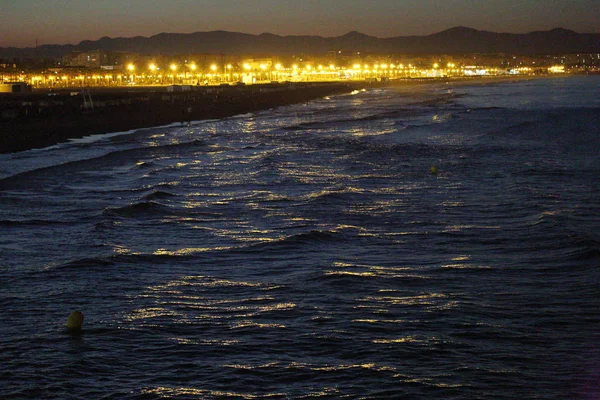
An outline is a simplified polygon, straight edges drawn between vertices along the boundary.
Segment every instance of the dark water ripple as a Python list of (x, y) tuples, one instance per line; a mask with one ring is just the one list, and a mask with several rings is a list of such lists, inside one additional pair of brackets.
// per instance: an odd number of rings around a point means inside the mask
[[(0, 398), (121, 398), (138, 399), (179, 398), (287, 398), (594, 399), (600, 394), (600, 234), (600, 199), (598, 79), (591, 77), (532, 81), (470, 88), (436, 87), (423, 92), (408, 89), (371, 91), (222, 120), (143, 130), (134, 133), (0, 158), (0, 330)], [(86, 314), (83, 335), (70, 335), (62, 330), (68, 313), (77, 308)], [(429, 172), (431, 165), (439, 166), (436, 176)]]

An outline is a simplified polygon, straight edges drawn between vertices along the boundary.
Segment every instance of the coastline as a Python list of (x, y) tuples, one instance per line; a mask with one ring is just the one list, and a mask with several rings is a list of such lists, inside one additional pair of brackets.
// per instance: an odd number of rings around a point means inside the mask
[(176, 123), (184, 123), (194, 120), (216, 119), (308, 101), (327, 96), (352, 91), (351, 86), (344, 84), (321, 84), (299, 85), (255, 85), (247, 87), (201, 87), (182, 92), (168, 92), (165, 87), (103, 90), (90, 90), (91, 102), (79, 90), (56, 92), (39, 92), (0, 96), (2, 115), (0, 122), (0, 153), (11, 153), (46, 147), (74, 139), (92, 135), (126, 131)]
[(67, 90), (59, 92), (38, 92), (0, 96), (0, 107), (2, 114), (0, 121), (0, 153), (11, 153), (46, 147), (74, 139), (93, 135), (127, 131), (195, 120), (217, 119), (309, 101), (331, 95), (347, 93), (365, 87), (387, 87), (411, 89), (419, 86), (435, 84), (452, 86), (482, 84), (540, 78), (534, 76), (512, 77), (411, 79), (381, 83), (352, 82), (269, 84), (240, 87), (191, 87), (189, 91), (169, 92), (166, 87), (151, 87), (121, 88), (106, 90), (98, 89), (86, 91), (86, 97), (81, 90)]

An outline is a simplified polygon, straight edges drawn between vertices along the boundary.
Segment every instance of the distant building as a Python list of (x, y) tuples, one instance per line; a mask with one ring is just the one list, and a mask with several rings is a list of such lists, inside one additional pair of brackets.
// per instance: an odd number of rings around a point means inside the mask
[(72, 53), (65, 55), (63, 59), (63, 63), (65, 66), (78, 67), (96, 68), (103, 64), (102, 60), (104, 53), (100, 51), (85, 52), (73, 51)]
[(85, 52), (79, 51), (74, 51), (71, 53), (64, 56), (63, 61), (64, 66), (71, 67), (99, 68), (103, 66), (109, 66), (122, 65), (132, 58), (131, 53), (119, 52), (108, 52), (99, 50)]
[(243, 64), (245, 69), (252, 70), (264, 69), (264, 70), (272, 68), (273, 62), (272, 58), (249, 58), (251, 59), (247, 59), (243, 60)]

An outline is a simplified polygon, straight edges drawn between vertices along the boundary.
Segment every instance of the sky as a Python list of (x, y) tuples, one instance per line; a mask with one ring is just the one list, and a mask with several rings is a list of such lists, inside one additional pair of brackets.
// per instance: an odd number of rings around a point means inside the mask
[(83, 40), (96, 40), (103, 36), (116, 37), (149, 36), (164, 32), (179, 33), (220, 30), (257, 34), (265, 32), (281, 35), (301, 35), (338, 36), (354, 30), (377, 37), (386, 37), (433, 34), (455, 26), (465, 26), (477, 29), (498, 32), (523, 33), (560, 27), (583, 33), (600, 33), (600, 0), (0, 0), (0, 47), (34, 47), (37, 39), (38, 44), (76, 44)]

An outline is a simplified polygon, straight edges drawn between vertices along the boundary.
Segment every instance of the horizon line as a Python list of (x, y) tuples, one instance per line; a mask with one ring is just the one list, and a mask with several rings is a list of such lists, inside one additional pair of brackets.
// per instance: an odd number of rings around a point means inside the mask
[(327, 39), (333, 39), (338, 38), (352, 34), (359, 34), (368, 37), (379, 39), (391, 39), (405, 37), (428, 37), (448, 31), (459, 29), (472, 30), (472, 31), (498, 34), (521, 35), (526, 35), (534, 33), (557, 31), (557, 30), (568, 31), (581, 35), (592, 34), (600, 34), (600, 32), (579, 32), (571, 29), (560, 27), (556, 27), (544, 30), (534, 30), (523, 33), (503, 32), (492, 31), (473, 28), (462, 25), (458, 25), (428, 34), (420, 35), (402, 35), (381, 37), (363, 33), (357, 30), (352, 30), (340, 35), (334, 36), (330, 36), (303, 34), (298, 34), (284, 35), (268, 32), (262, 32), (258, 34), (236, 31), (231, 31), (219, 29), (204, 31), (197, 31), (185, 33), (183, 32), (161, 32), (147, 36), (142, 35), (126, 36), (102, 36), (96, 39), (85, 39), (75, 43), (55, 43), (37, 44), (38, 39), (36, 37), (36, 47), (0, 46), (0, 48), (9, 49), (33, 49), (44, 46), (77, 46), (85, 42), (95, 42), (104, 39), (125, 39), (144, 38), (149, 39), (161, 35), (191, 35), (203, 33), (213, 33), (218, 32), (240, 34), (252, 36), (272, 35), (283, 38), (290, 37), (315, 37)]

